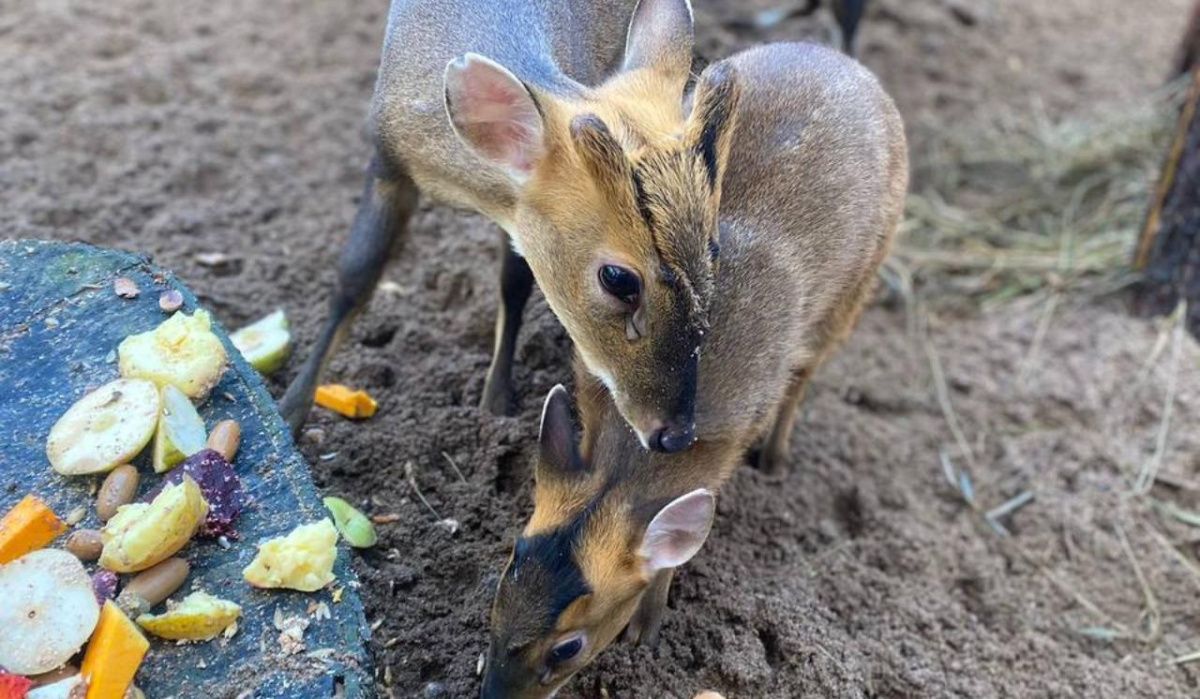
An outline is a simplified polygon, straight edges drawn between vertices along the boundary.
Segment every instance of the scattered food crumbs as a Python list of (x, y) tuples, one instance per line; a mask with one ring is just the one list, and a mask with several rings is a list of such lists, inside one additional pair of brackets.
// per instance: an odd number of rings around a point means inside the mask
[(10, 290), (13, 286), (9, 283), (5, 282), (0, 282), (0, 292), (4, 292)]
[(115, 363), (117, 360), (117, 353), (115, 349), (112, 349), (105, 357), (105, 362), (109, 364)]
[(370, 519), (377, 524), (388, 524), (400, 521), (401, 517), (398, 513), (388, 513), (386, 514), (372, 515)]
[(222, 548), (226, 550), (231, 549), (231, 544), (229, 540), (225, 535), (218, 536), (218, 545)]
[(331, 595), (332, 601), (336, 604), (341, 602), (345, 587), (338, 586), (340, 587), (334, 588)]
[(73, 509), (63, 521), (69, 526), (74, 526), (80, 523), (85, 518), (87, 511), (83, 506)]
[(338, 452), (332, 452), (328, 453), (319, 455), (319, 460), (324, 461), (328, 461), (332, 460), (338, 456)]
[(160, 294), (158, 304), (162, 311), (168, 313), (172, 313), (180, 309), (183, 304), (183, 297), (181, 292), (174, 289), (164, 291)]
[(310, 428), (304, 432), (303, 436), (306, 441), (319, 445), (324, 441), (326, 435), (324, 430), (320, 428)]
[(320, 406), (352, 419), (370, 418), (377, 412), (377, 402), (362, 390), (356, 390), (340, 384), (326, 384), (318, 387), (314, 396), (316, 404)]
[(49, 329), (55, 329), (60, 326), (60, 322), (56, 318), (52, 317), (47, 317), (44, 322), (45, 326)]
[(460, 525), (457, 520), (450, 518), (439, 520), (436, 525), (444, 529), (453, 537), (460, 529)]
[(290, 655), (297, 654), (305, 650), (304, 633), (311, 622), (307, 619), (297, 616), (284, 617), (281, 609), (277, 606), (274, 617), (274, 626), (280, 633), (278, 641), (284, 653)]
[(372, 632), (377, 631), (383, 624), (385, 620), (382, 618), (380, 618), (371, 623), (370, 628)]
[(477, 660), (475, 672), (476, 676), (481, 676), (486, 664), (486, 656), (484, 652), (481, 652)]
[(310, 602), (306, 610), (307, 614), (315, 620), (319, 621), (331, 618), (331, 613), (329, 607), (325, 602), (321, 601), (322, 602)]
[(135, 281), (127, 277), (119, 277), (114, 280), (113, 285), (114, 291), (118, 297), (126, 299), (136, 299), (140, 294), (140, 289)]

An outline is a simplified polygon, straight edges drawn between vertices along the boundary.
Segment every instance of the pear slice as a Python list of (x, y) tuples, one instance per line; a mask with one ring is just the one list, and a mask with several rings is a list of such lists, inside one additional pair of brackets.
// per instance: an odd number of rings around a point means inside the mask
[(62, 665), (78, 652), (91, 635), (99, 619), (100, 609), (92, 589), (91, 581), (82, 563), (73, 555), (61, 549), (40, 549), (0, 567), (0, 618), (0, 665), (15, 674), (32, 675), (48, 672)]
[(80, 475), (106, 472), (133, 459), (145, 446), (154, 434), (160, 408), (159, 391), (152, 381), (140, 379), (117, 379), (82, 397), (53, 426), (47, 438), (46, 454), (54, 470), (65, 475)]
[(191, 317), (179, 311), (152, 330), (124, 338), (118, 347), (119, 367), (122, 376), (150, 379), (159, 385), (173, 384), (191, 399), (202, 400), (219, 381), (225, 369), (227, 356), (224, 344), (211, 329), (211, 318), (206, 311), (198, 310)]
[(257, 321), (231, 334), (230, 339), (251, 366), (264, 375), (269, 374), (281, 368), (290, 355), (291, 345), (291, 338), (289, 330), (289, 323), (283, 310), (279, 309)]
[(207, 437), (203, 421), (196, 409), (186, 395), (172, 384), (166, 384), (161, 389), (161, 416), (158, 423), (152, 461), (154, 469), (157, 473), (166, 472), (190, 456), (206, 448)]

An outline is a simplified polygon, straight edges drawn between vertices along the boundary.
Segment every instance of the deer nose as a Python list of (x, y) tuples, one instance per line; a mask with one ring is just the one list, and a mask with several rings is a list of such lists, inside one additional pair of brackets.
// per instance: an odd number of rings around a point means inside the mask
[(675, 453), (687, 449), (695, 440), (695, 422), (690, 420), (685, 423), (680, 424), (672, 422), (654, 431), (651, 435), (649, 441), (650, 448), (655, 451), (666, 453)]

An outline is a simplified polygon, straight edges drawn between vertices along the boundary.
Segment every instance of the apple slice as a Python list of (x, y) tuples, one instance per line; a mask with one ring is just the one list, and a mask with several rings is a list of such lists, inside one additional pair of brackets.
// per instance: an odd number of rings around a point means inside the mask
[(0, 609), (0, 665), (16, 674), (33, 675), (48, 672), (62, 665), (78, 652), (91, 635), (99, 619), (100, 610), (92, 589), (91, 581), (81, 562), (71, 554), (61, 549), (40, 549), (0, 567), (0, 597), (4, 602)]
[(158, 423), (152, 461), (154, 469), (157, 473), (166, 472), (190, 456), (206, 448), (207, 437), (203, 421), (196, 409), (186, 395), (172, 384), (166, 384), (160, 389), (161, 415)]
[(172, 384), (192, 399), (202, 400), (220, 380), (226, 366), (226, 347), (211, 329), (211, 318), (206, 311), (198, 310), (191, 317), (179, 311), (152, 330), (124, 338), (118, 347), (119, 367), (122, 376), (150, 379), (159, 385)]
[(291, 351), (289, 325), (284, 311), (280, 309), (245, 327), (231, 334), (230, 339), (251, 366), (264, 375), (269, 374), (281, 368), (289, 356)]
[(86, 395), (74, 404), (52, 427), (46, 443), (47, 456), (54, 470), (65, 475), (80, 475), (106, 472), (133, 459), (145, 446), (154, 434), (160, 408), (159, 392), (154, 383), (143, 379), (120, 379), (109, 383)]

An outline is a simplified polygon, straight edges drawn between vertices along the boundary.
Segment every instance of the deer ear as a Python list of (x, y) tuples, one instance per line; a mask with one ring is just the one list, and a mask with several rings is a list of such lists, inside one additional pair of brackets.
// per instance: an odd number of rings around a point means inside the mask
[(572, 474), (584, 470), (584, 464), (579, 451), (571, 411), (570, 398), (565, 388), (560, 383), (550, 391), (544, 403), (539, 432), (539, 455), (536, 474), (539, 479), (554, 474)]
[(449, 62), (444, 75), (445, 105), (451, 124), (458, 137), (484, 159), (503, 168), (518, 181), (524, 181), (545, 150), (543, 119), (533, 96), (527, 86), (504, 67), (478, 54), (468, 53)]
[(710, 186), (717, 191), (727, 165), (737, 124), (737, 113), (741, 95), (741, 85), (736, 69), (727, 61), (721, 61), (708, 67), (699, 78), (695, 91), (693, 108), (686, 127), (685, 138), (704, 163)]
[(699, 550), (709, 534), (715, 513), (715, 498), (712, 492), (702, 488), (681, 496), (664, 506), (655, 516), (648, 526), (639, 552), (650, 574), (664, 569), (677, 567), (689, 561)]
[(627, 70), (648, 68), (659, 71), (679, 83), (680, 91), (687, 80), (692, 62), (693, 38), (693, 14), (690, 0), (639, 0), (628, 29), (623, 68)]

